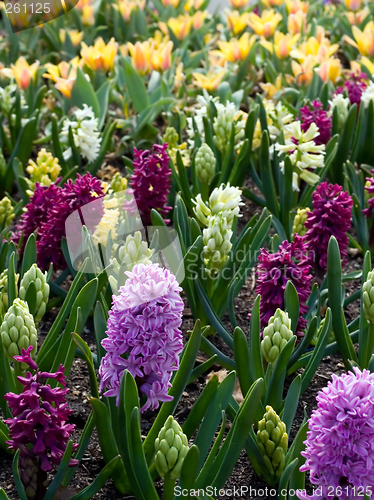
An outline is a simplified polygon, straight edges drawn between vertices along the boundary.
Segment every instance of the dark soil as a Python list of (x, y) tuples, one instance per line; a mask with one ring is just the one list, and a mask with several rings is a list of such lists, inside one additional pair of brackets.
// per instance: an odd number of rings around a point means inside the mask
[[(274, 499), (277, 493), (257, 477), (245, 453), (243, 451), (225, 487), (226, 491), (231, 489), (231, 494), (217, 495), (215, 500), (228, 500), (232, 499), (253, 500)], [(76, 358), (67, 382), (70, 389), (67, 399), (73, 412), (70, 420), (77, 426), (73, 438), (77, 442), (91, 409), (89, 401), (90, 393), (87, 368), (82, 360)], [(316, 404), (316, 397), (320, 389), (326, 386), (333, 373), (339, 374), (345, 371), (339, 354), (327, 357), (322, 361), (307, 390), (300, 400), (293, 427), (290, 434), (291, 443), (304, 417), (304, 407), (309, 417)], [(87, 451), (69, 487), (80, 491), (92, 482), (104, 466), (96, 432), (94, 431)], [(243, 332), (248, 332), (248, 316), (255, 298), (255, 275), (248, 278), (234, 304), (236, 319)], [(187, 387), (174, 415), (182, 424), (205, 385), (206, 374)], [(18, 498), (12, 475), (12, 456), (0, 449), (0, 485), (12, 500)], [(94, 498), (102, 500), (116, 500), (132, 498), (118, 493), (110, 480)], [(89, 319), (82, 336), (92, 350), (96, 351), (92, 320)], [(253, 214), (261, 210), (248, 200), (243, 210), (244, 216), (239, 223), (240, 230)], [(146, 434), (155, 418), (157, 412), (146, 412), (142, 417), (142, 435)], [(186, 303), (183, 325), (183, 331), (187, 340), (187, 331), (193, 329), (193, 320), (191, 312)], [(49, 312), (41, 325), (40, 341), (43, 340), (53, 321), (56, 313)], [(362, 258), (355, 256), (350, 258), (345, 270), (347, 272), (361, 269)], [(209, 339), (226, 354), (232, 357), (233, 353), (216, 334)], [(351, 321), (359, 314), (358, 303), (354, 302), (347, 307), (347, 322)], [(348, 296), (360, 287), (358, 280), (346, 284)], [(233, 331), (228, 316), (224, 316), (223, 322), (228, 330)], [(240, 495), (240, 491), (233, 492), (240, 487), (251, 489), (247, 494)], [(156, 485), (162, 499), (162, 482), (159, 481)], [(206, 359), (205, 353), (199, 353), (199, 360)], [(212, 368), (217, 371), (221, 368), (217, 365)]]

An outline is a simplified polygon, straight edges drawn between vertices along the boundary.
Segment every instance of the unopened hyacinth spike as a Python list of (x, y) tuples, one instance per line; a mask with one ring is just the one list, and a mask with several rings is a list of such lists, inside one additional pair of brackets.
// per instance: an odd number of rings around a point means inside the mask
[(268, 324), (263, 333), (263, 338), (261, 342), (261, 352), (267, 363), (274, 363), (290, 339), (294, 336), (291, 327), (291, 320), (285, 312), (279, 309), (277, 309), (274, 315), (269, 320)]
[(183, 432), (177, 421), (170, 415), (159, 433), (155, 441), (155, 462), (156, 468), (161, 477), (169, 474), (172, 479), (177, 479), (179, 478), (184, 459), (188, 451), (188, 441), (187, 437)]
[(34, 317), (36, 324), (41, 320), (45, 313), (47, 304), (49, 297), (50, 286), (47, 282), (47, 271), (43, 272), (38, 268), (36, 264), (33, 264), (30, 269), (26, 272), (22, 278), (20, 285), (19, 294), (20, 299), (26, 300), (27, 290), (31, 283), (33, 283), (35, 287), (36, 297), (35, 310)]

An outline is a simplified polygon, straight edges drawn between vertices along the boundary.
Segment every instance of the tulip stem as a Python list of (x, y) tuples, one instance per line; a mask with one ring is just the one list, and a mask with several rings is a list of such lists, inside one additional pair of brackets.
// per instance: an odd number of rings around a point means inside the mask
[(174, 489), (175, 487), (175, 479), (170, 477), (170, 473), (167, 473), (164, 478), (164, 479), (163, 500), (173, 500), (175, 495)]

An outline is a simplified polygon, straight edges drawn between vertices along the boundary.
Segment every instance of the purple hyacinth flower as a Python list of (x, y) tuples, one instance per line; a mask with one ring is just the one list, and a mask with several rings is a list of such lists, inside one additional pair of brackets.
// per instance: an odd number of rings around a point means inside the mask
[(367, 87), (368, 83), (368, 79), (366, 74), (362, 72), (355, 73), (353, 72), (348, 75), (349, 79), (344, 82), (344, 86), (337, 87), (336, 93), (343, 93), (346, 89), (351, 104), (357, 104), (358, 107), (360, 107), (362, 94)]
[(314, 100), (310, 105), (306, 105), (300, 108), (300, 114), (301, 128), (303, 132), (307, 131), (312, 123), (315, 123), (317, 126), (320, 134), (314, 140), (317, 145), (327, 144), (331, 138), (332, 123), (332, 119), (324, 109), (322, 104), (319, 100)]
[(332, 234), (336, 238), (339, 246), (341, 257), (344, 258), (347, 254), (347, 248), (349, 241), (347, 233), (351, 226), (353, 201), (351, 196), (338, 184), (329, 184), (323, 181), (313, 193), (313, 210), (308, 212), (305, 226), (307, 229), (305, 236), (306, 245), (312, 262), (325, 272), (327, 268), (327, 253), (329, 241)]
[(146, 399), (140, 411), (156, 409), (160, 402), (173, 400), (168, 394), (172, 372), (179, 368), (179, 356), (183, 347), (182, 335), (180, 329), (184, 305), (180, 295), (181, 289), (173, 274), (155, 264), (147, 265), (139, 264), (134, 267), (132, 272), (125, 272), (128, 277), (124, 286), (120, 287), (119, 296), (114, 296), (107, 325), (107, 338), (101, 342), (107, 352), (102, 361), (99, 371), (101, 379), (100, 390), (108, 389), (105, 395), (109, 397), (116, 396), (118, 406), (120, 384), (124, 371), (128, 370), (135, 379), (141, 396)]
[(314, 497), (304, 494), (298, 494), (299, 498), (305, 500), (320, 499), (359, 500), (366, 493), (370, 499), (374, 499), (373, 485), (374, 484), (374, 374), (366, 370), (362, 371), (354, 366), (354, 373), (350, 372), (341, 376), (332, 375), (332, 380), (327, 387), (321, 390), (317, 397), (318, 406), (313, 412), (308, 423), (308, 429), (305, 452), (300, 453), (307, 459), (300, 471), (310, 471), (310, 482), (317, 487)]
[[(8, 393), (4, 396), (11, 409), (13, 417), (3, 421), (9, 426), (9, 439), (7, 443), (11, 450), (20, 450), (20, 475), (27, 492), (31, 492), (28, 496), (32, 499), (36, 489), (45, 487), (41, 484), (35, 484), (36, 476), (41, 483), (46, 479), (46, 472), (52, 470), (53, 466), (60, 464), (75, 425), (66, 423), (73, 410), (68, 409), (65, 397), (69, 389), (55, 388), (43, 383), (43, 379), (48, 378), (56, 380), (65, 386), (64, 368), (61, 364), (56, 373), (45, 373), (39, 371), (35, 362), (31, 357), (32, 345), (26, 349), (22, 349), (22, 355), (14, 357), (18, 361), (28, 364), (31, 369), (37, 372), (33, 375), (28, 371), (25, 377), (18, 377), (19, 382), (24, 386), (22, 394)], [(72, 458), (69, 463), (70, 468), (79, 464), (78, 460)], [(73, 452), (77, 449), (78, 445), (74, 443)], [(31, 473), (27, 472), (31, 467)]]
[(151, 150), (140, 151), (134, 148), (134, 172), (130, 179), (130, 185), (133, 191), (138, 208), (144, 225), (150, 225), (151, 221), (151, 209), (157, 210), (160, 214), (164, 215), (172, 208), (167, 205), (167, 197), (169, 193), (171, 181), (171, 171), (169, 167), (169, 163), (170, 159), (167, 153), (167, 143), (160, 145), (155, 144)]
[(303, 330), (308, 322), (301, 316), (306, 313), (308, 309), (306, 301), (310, 294), (312, 276), (309, 271), (311, 267), (306, 252), (306, 248), (304, 243), (304, 239), (296, 234), (293, 242), (284, 241), (279, 247), (278, 251), (274, 253), (270, 253), (262, 247), (259, 259), (259, 263), (257, 267), (257, 284), (256, 293), (261, 295), (260, 308), (261, 326), (263, 329), (267, 325), (270, 318), (275, 312), (277, 308), (284, 310), (284, 295), (287, 282), (291, 281), (297, 290), (299, 301), (300, 316), (295, 334), (299, 336), (303, 336)]

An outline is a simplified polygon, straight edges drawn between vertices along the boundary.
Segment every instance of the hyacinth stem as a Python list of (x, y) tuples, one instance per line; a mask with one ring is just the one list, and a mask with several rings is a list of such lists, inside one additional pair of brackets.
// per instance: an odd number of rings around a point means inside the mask
[(14, 368), (15, 382), (17, 394), (19, 394), (23, 392), (23, 390), (24, 386), (19, 382), (18, 377), (19, 376), (24, 376), (25, 374), (25, 370), (23, 370), (22, 365), (22, 363), (18, 361), (14, 361)]
[(363, 364), (362, 368), (368, 368), (373, 352), (374, 348), (374, 323), (370, 322), (369, 324), (367, 341), (366, 345), (368, 349), (364, 350), (363, 357)]
[(173, 500), (175, 495), (174, 489), (175, 487), (175, 479), (174, 479), (170, 477), (170, 473), (167, 473), (164, 478), (164, 479), (163, 500)]
[(201, 196), (203, 200), (204, 201), (208, 201), (209, 197), (209, 185), (208, 185), (205, 183), (201, 183)]

